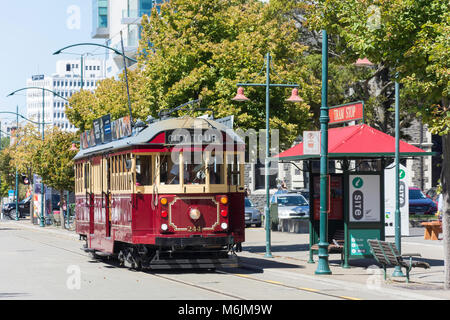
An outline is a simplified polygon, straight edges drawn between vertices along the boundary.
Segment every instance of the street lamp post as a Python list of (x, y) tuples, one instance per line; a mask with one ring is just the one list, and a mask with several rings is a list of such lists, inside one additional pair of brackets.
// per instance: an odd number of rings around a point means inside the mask
[[(16, 163), (15, 182), (15, 197), (16, 215), (15, 220), (18, 221), (19, 219), (19, 213), (18, 200), (19, 192), (18, 188), (19, 184), (18, 179), (18, 174), (17, 165)], [(18, 129), (19, 125), (18, 122), (18, 106), (16, 106), (16, 145), (18, 142)]]
[[(69, 100), (65, 98), (53, 91), (52, 90), (41, 87), (26, 87), (19, 89), (9, 94), (8, 97), (13, 95), (18, 92), (25, 90), (32, 89), (38, 89), (42, 90), (42, 141), (44, 141), (45, 137), (45, 91), (50, 92), (66, 101), (68, 101)], [(44, 185), (41, 179), (41, 208), (40, 223), (40, 227), (45, 227), (44, 214)], [(17, 118), (18, 116), (18, 111), (17, 113)], [(17, 182), (17, 178), (16, 176), (16, 180)], [(17, 205), (16, 208), (17, 210)]]
[[(105, 45), (94, 43), (79, 43), (67, 46), (54, 52), (53, 55), (57, 55), (62, 53), (65, 50), (69, 48), (80, 46), (97, 46), (105, 48), (113, 51), (117, 54), (122, 56), (123, 57), (125, 73), (126, 87), (127, 89), (128, 105), (130, 117), (130, 121), (133, 126), (133, 121), (130, 96), (129, 90), (127, 70), (126, 59), (127, 59), (135, 63), (139, 62), (138, 61), (125, 55), (125, 52), (123, 44), (122, 32), (120, 32), (121, 36), (121, 40), (122, 52), (114, 48)], [(83, 86), (83, 69), (81, 72), (82, 84)], [(83, 68), (83, 62), (81, 62), (82, 66), (82, 70)], [(83, 88), (82, 86), (81, 89)]]
[[(270, 83), (270, 66), (271, 58), (270, 53), (267, 52), (265, 61), (266, 67), (266, 83), (238, 83), (238, 94), (232, 99), (235, 101), (249, 101), (249, 99), (244, 96), (242, 86), (248, 86), (265, 87), (266, 93), (266, 130), (265, 175), (265, 185), (266, 197), (265, 218), (266, 240), (266, 252), (265, 257), (273, 257), (271, 253), (271, 237), (270, 201), (269, 176), (269, 165), (270, 161), (269, 159), (270, 155), (269, 150), (270, 147), (269, 142), (269, 117), (270, 95), (270, 87), (287, 87), (296, 88), (300, 86), (297, 84), (274, 84)], [(297, 89), (294, 89), (291, 98), (287, 99), (287, 101), (294, 102), (299, 102), (303, 101), (297, 94)]]
[(318, 244), (318, 265), (315, 274), (331, 274), (328, 261), (328, 180), (328, 124), (329, 120), (327, 95), (328, 89), (328, 39), (326, 30), (322, 30), (322, 93), (320, 113), (321, 139), (320, 168), (320, 240)]
[[(400, 211), (399, 188), (399, 176), (400, 172), (399, 167), (400, 163), (399, 162), (400, 158), (399, 145), (400, 127), (399, 122), (399, 83), (397, 80), (397, 75), (396, 73), (395, 90), (395, 244), (398, 250), (401, 255), (401, 220)], [(400, 267), (396, 265), (392, 276), (397, 277), (405, 277)]]

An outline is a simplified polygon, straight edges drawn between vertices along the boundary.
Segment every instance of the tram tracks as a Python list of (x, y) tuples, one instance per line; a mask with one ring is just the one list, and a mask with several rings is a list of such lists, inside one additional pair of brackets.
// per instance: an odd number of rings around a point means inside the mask
[[(227, 275), (242, 279), (241, 280), (258, 282), (272, 286), (300, 291), (317, 296), (318, 295), (324, 298), (330, 298), (344, 300), (359, 300), (354, 298), (321, 291), (316, 289), (286, 284), (279, 281), (259, 278), (246, 274), (245, 268), (239, 268), (235, 272), (231, 272), (223, 270), (215, 270), (210, 272), (213, 274)], [(222, 290), (213, 288), (174, 277), (170, 277), (170, 273), (157, 273), (151, 270), (142, 270), (142, 274), (156, 278), (195, 288), (219, 295), (231, 299), (242, 300), (251, 300), (252, 298), (243, 297), (238, 294), (224, 291)], [(29, 241), (37, 243), (73, 254), (79, 256), (92, 258), (84, 252), (80, 250), (79, 252), (62, 246), (55, 245), (55, 244), (30, 238), (22, 235), (14, 235), (17, 237)], [(104, 258), (97, 258), (102, 262), (118, 268), (121, 268), (118, 263), (113, 260), (107, 260)]]

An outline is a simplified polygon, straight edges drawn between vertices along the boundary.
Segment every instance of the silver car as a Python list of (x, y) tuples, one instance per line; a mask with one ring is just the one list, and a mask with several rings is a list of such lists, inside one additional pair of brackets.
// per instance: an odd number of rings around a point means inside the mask
[(246, 227), (249, 226), (253, 224), (257, 227), (261, 227), (262, 223), (261, 213), (251, 201), (250, 199), (246, 198), (245, 199), (245, 221)]
[(279, 194), (274, 194), (271, 200), (272, 203), (278, 203), (278, 219), (309, 218), (309, 206), (308, 202), (303, 195), (296, 193), (277, 193)]

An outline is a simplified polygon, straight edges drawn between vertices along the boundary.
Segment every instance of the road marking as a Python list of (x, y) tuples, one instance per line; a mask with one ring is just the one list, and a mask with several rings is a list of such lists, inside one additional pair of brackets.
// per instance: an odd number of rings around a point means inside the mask
[(277, 281), (269, 280), (265, 280), (265, 282), (276, 284), (281, 285), (285, 285), (282, 283)]
[(316, 289), (308, 288), (298, 287), (297, 289), (307, 291), (314, 292), (318, 292), (320, 291)]
[(345, 296), (341, 296), (339, 297), (344, 299), (351, 300), (363, 300), (363, 299), (351, 297)]

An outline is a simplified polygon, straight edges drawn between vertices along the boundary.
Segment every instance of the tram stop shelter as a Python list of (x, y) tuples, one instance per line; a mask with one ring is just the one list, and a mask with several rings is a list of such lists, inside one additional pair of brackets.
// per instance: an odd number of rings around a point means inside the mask
[[(384, 170), (391, 165), (395, 156), (395, 138), (365, 124), (332, 128), (328, 130), (329, 187), (328, 212), (328, 243), (339, 237), (336, 242), (343, 244), (342, 256), (342, 267), (349, 268), (349, 259), (372, 258), (367, 240), (372, 239), (385, 240), (385, 227)], [(320, 225), (320, 193), (319, 154), (304, 154), (302, 142), (271, 159), (279, 162), (306, 161), (309, 174), (309, 213), (309, 262), (314, 263), (315, 245), (319, 243)], [(416, 157), (431, 156), (434, 152), (428, 152), (400, 140), (400, 159)], [(405, 198), (406, 188), (400, 188), (400, 201)]]

